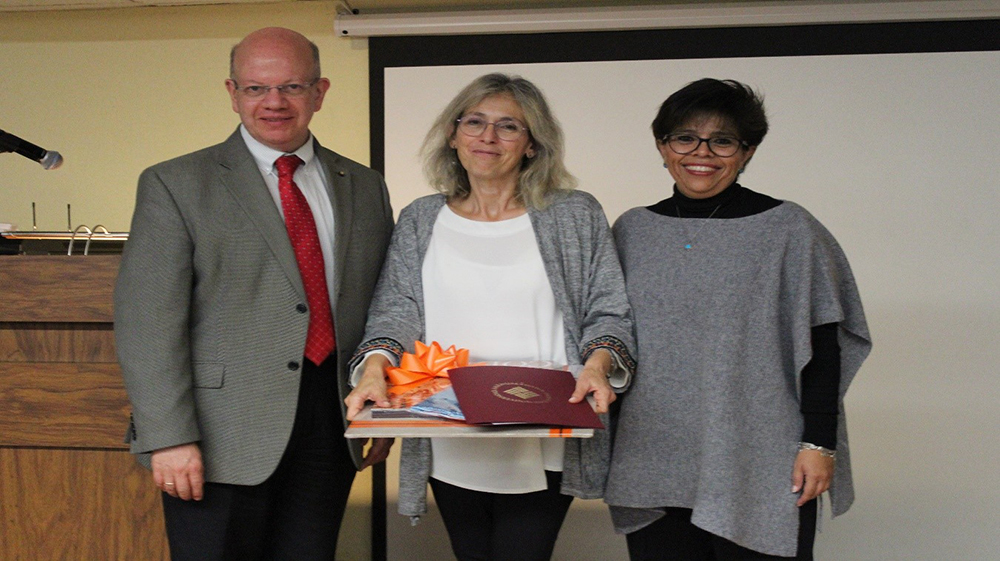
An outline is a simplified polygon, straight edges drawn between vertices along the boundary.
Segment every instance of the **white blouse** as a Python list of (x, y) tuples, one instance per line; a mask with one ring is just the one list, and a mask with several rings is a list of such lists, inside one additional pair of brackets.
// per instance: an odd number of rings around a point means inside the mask
[[(470, 350), (470, 361), (533, 360), (567, 364), (562, 316), (549, 283), (528, 214), (498, 222), (475, 221), (460, 216), (445, 205), (438, 215), (422, 267), (426, 342), (436, 341), (445, 347), (452, 345)], [(526, 493), (547, 489), (545, 470), (562, 471), (564, 442), (557, 438), (434, 438), (432, 442), (432, 477), (463, 488), (494, 493)]]

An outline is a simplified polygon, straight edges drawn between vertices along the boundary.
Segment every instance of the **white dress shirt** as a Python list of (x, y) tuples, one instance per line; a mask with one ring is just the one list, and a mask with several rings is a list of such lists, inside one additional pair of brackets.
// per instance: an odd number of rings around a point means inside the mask
[[(314, 218), (324, 263), (325, 273), (332, 312), (334, 309), (335, 296), (334, 277), (334, 250), (335, 244), (333, 208), (328, 188), (328, 179), (315, 155), (313, 138), (310, 132), (309, 139), (296, 151), (289, 153), (298, 156), (305, 163), (297, 168), (293, 179), (306, 199)], [(241, 124), (241, 134), (257, 165), (280, 214), (284, 217), (278, 184), (278, 173), (275, 167), (275, 161), (286, 153), (271, 148), (254, 139)]]

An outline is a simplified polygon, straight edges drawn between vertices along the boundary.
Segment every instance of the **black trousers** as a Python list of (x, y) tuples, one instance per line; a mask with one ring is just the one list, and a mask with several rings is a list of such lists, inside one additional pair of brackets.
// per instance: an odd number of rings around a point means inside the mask
[(793, 559), (804, 561), (812, 561), (817, 517), (817, 500), (812, 500), (799, 508), (800, 519), (797, 556), (790, 558), (769, 555), (748, 549), (697, 527), (691, 523), (691, 509), (667, 507), (665, 515), (652, 524), (626, 535), (630, 561), (755, 561)]
[(185, 501), (162, 493), (168, 538), (172, 560), (334, 560), (341, 521), (356, 471), (344, 438), (336, 379), (336, 356), (332, 355), (318, 367), (305, 359), (295, 420), (287, 448), (274, 473), (263, 483), (253, 486), (206, 483), (203, 501)]
[(433, 479), (429, 481), (448, 533), (454, 554), (459, 561), (545, 561), (550, 559), (560, 529), (574, 497), (560, 494), (561, 473), (546, 471), (548, 489), (536, 492), (519, 494), (501, 494), (469, 490)]

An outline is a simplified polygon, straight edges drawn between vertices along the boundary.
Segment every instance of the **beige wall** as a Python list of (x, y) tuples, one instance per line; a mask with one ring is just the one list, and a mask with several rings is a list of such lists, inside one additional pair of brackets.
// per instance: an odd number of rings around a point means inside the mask
[(137, 176), (144, 167), (221, 141), (239, 124), (222, 83), (228, 74), (228, 49), (249, 31), (269, 25), (281, 25), (301, 31), (320, 45), (324, 74), (333, 82), (324, 107), (313, 120), (313, 131), (324, 145), (365, 164), (368, 160), (367, 41), (334, 36), (334, 2), (320, 2), (20, 13), (4, 13), (0, 21), (0, 129), (63, 155), (66, 163), (59, 169), (49, 171), (15, 154), (0, 154), (0, 222), (15, 222), (22, 230), (31, 228), (31, 202), (36, 202), (38, 230), (59, 230), (67, 228), (66, 203), (72, 204), (73, 226), (103, 224), (113, 230), (129, 230)]

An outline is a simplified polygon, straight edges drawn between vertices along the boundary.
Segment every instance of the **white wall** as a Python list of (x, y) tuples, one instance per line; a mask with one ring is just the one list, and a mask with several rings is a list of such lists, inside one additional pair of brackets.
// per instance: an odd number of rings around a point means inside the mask
[[(995, 169), (1000, 149), (1000, 94), (997, 87), (1000, 52), (948, 53), (532, 64), (524, 65), (393, 68), (386, 70), (386, 175), (397, 211), (415, 197), (431, 192), (422, 179), (416, 153), (433, 118), (462, 87), (475, 77), (493, 70), (520, 73), (544, 90), (567, 135), (568, 167), (603, 204), (611, 222), (626, 209), (669, 197), (672, 182), (655, 149), (649, 125), (664, 97), (690, 81), (706, 76), (743, 80), (764, 92), (772, 129), (740, 182), (752, 189), (803, 204), (833, 232), (850, 258), (860, 288), (876, 347), (846, 397), (858, 500), (848, 515), (826, 523), (815, 548), (819, 559), (994, 559), (1000, 519), (992, 512), (1000, 499), (991, 452), (1000, 446), (998, 400), (1000, 396), (1000, 229), (995, 215), (1000, 206)], [(585, 523), (567, 524), (561, 543), (574, 541), (580, 551), (594, 553), (612, 535), (598, 508)], [(624, 555), (617, 541), (613, 555)]]

